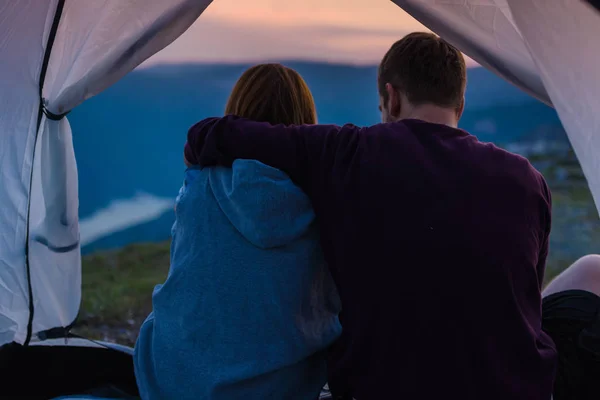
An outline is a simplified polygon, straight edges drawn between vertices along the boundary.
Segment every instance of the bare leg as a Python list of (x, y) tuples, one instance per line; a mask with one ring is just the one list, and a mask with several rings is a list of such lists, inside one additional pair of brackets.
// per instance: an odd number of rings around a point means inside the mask
[(585, 290), (600, 296), (600, 255), (593, 254), (582, 257), (551, 281), (542, 292), (542, 296), (545, 297), (549, 295), (567, 290)]

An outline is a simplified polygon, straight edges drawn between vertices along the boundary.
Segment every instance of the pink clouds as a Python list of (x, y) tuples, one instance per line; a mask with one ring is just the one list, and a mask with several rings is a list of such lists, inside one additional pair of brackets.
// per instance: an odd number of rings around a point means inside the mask
[(389, 0), (256, 0), (252, 1), (226, 0), (215, 0), (197, 22), (177, 41), (144, 64), (179, 62), (255, 62), (269, 60), (312, 60), (358, 64), (376, 64), (393, 42), (409, 32), (426, 29)]

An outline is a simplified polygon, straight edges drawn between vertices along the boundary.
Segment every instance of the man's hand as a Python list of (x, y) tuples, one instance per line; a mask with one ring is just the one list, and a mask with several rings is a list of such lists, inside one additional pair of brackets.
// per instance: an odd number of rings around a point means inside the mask
[[(184, 162), (187, 168), (191, 167), (193, 165), (188, 159), (188, 157), (187, 153), (191, 153), (191, 149), (190, 151), (189, 148), (189, 144), (186, 142), (184, 149), (184, 154), (183, 156)], [(191, 155), (193, 154), (189, 154)]]
[(210, 133), (210, 135), (212, 140), (216, 140), (217, 132), (215, 131), (215, 127), (221, 119), (216, 117), (205, 119), (197, 123), (190, 128), (187, 135), (187, 141), (184, 148), (184, 161), (187, 167), (194, 165), (209, 166), (217, 165), (222, 163), (214, 145), (207, 149), (205, 149), (205, 143)]

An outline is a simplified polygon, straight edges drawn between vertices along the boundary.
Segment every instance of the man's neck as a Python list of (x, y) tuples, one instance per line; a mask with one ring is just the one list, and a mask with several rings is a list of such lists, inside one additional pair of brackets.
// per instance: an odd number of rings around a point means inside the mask
[(441, 107), (434, 105), (426, 104), (414, 108), (402, 119), (416, 119), (431, 123), (446, 125), (457, 129), (458, 123), (457, 114), (455, 110)]

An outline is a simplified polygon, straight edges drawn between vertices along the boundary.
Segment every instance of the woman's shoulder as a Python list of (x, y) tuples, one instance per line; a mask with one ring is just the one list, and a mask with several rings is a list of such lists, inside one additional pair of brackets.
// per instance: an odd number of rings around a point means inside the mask
[(283, 180), (291, 180), (287, 174), (280, 170), (258, 161), (249, 159), (238, 159), (233, 162), (232, 169), (233, 173), (239, 175), (245, 175), (258, 177), (259, 176), (272, 179)]

